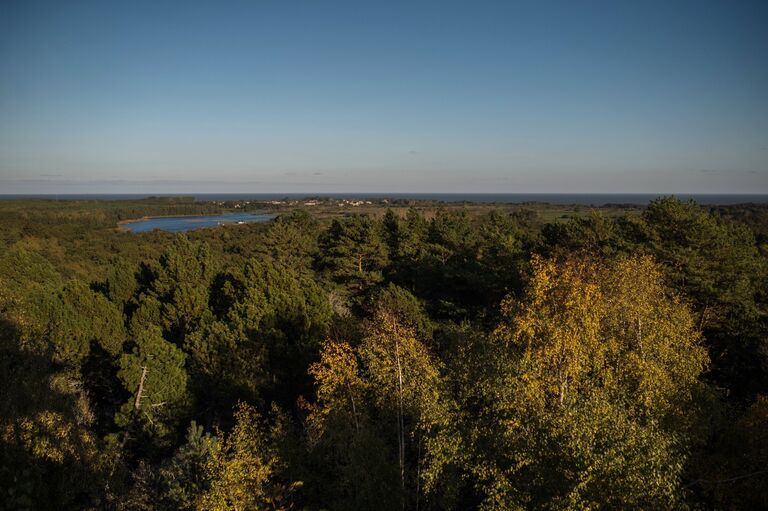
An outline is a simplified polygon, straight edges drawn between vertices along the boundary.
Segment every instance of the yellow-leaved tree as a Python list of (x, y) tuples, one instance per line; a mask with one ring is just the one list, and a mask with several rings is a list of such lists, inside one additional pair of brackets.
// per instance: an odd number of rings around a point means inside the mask
[(337, 465), (338, 475), (332, 492), (335, 496), (331, 507), (335, 509), (385, 509), (417, 507), (422, 493), (420, 472), (428, 448), (425, 435), (441, 418), (439, 366), (435, 358), (417, 335), (415, 329), (390, 306), (379, 304), (366, 326), (362, 342), (354, 348), (345, 342), (331, 341), (324, 343), (320, 358), (309, 370), (315, 381), (317, 402), (306, 406), (309, 412), (306, 422), (312, 455)]
[(255, 408), (240, 402), (235, 413), (235, 427), (224, 440), (215, 443), (206, 464), (206, 474), (211, 483), (210, 487), (203, 497), (199, 509), (210, 511), (285, 510), (291, 508), (289, 494), (302, 483), (296, 482), (286, 484), (278, 481), (276, 475), (281, 463), (274, 446)]
[(321, 352), (320, 360), (310, 366), (309, 371), (315, 382), (318, 405), (310, 416), (312, 428), (316, 430), (323, 429), (325, 420), (332, 413), (349, 418), (357, 432), (360, 428), (360, 408), (363, 401), (366, 385), (361, 377), (356, 356), (354, 350), (345, 342), (329, 341), (324, 342)]
[(570, 398), (577, 399), (598, 390), (625, 400), (640, 417), (662, 419), (677, 415), (677, 405), (689, 401), (707, 361), (706, 351), (700, 343), (693, 316), (688, 306), (665, 288), (660, 270), (650, 257), (623, 258), (608, 262), (588, 259), (546, 260), (537, 257), (532, 261), (533, 277), (523, 301), (505, 300), (502, 305), (503, 321), (494, 334), (519, 355), (519, 369), (532, 398), (547, 405), (554, 399), (561, 406)]
[(417, 337), (413, 328), (403, 325), (392, 311), (381, 307), (375, 313), (360, 347), (360, 354), (365, 363), (367, 378), (372, 391), (374, 401), (379, 409), (392, 412), (397, 422), (398, 458), (403, 506), (406, 498), (406, 456), (408, 440), (416, 440), (416, 464), (417, 469), (415, 495), (418, 500), (421, 457), (421, 438), (418, 434), (428, 427), (428, 422), (440, 414), (435, 411), (439, 406), (439, 377), (438, 366), (426, 347)]
[[(447, 465), (459, 466), (475, 483), (484, 509), (675, 509), (681, 505), (682, 491), (681, 478), (690, 448), (699, 438), (699, 410), (708, 404), (705, 386), (698, 380), (708, 360), (688, 304), (667, 290), (657, 264), (648, 257), (627, 257), (607, 261), (584, 256), (557, 260), (534, 257), (532, 277), (521, 299), (507, 298), (502, 304), (502, 321), (485, 343), (489, 346), (467, 366), (455, 365), (447, 377), (462, 389), (462, 371), (484, 375), (473, 390), (458, 392), (486, 405), (480, 414), (469, 417), (456, 414), (449, 433), (463, 449), (446, 463), (434, 464), (437, 472)], [(444, 439), (434, 445), (451, 445)], [(473, 403), (460, 403), (462, 409)]]
[(397, 472), (392, 465), (392, 459), (387, 449), (393, 434), (381, 439), (376, 422), (371, 418), (377, 414), (370, 395), (371, 388), (361, 365), (358, 351), (345, 342), (329, 340), (323, 343), (319, 360), (310, 366), (309, 373), (314, 378), (317, 399), (313, 404), (300, 400), (300, 406), (306, 413), (304, 424), (309, 448), (307, 454), (310, 464), (324, 467), (323, 471), (314, 471), (307, 482), (306, 493), (323, 493), (324, 504), (330, 509), (347, 510), (365, 509), (382, 510), (395, 508), (400, 500)]

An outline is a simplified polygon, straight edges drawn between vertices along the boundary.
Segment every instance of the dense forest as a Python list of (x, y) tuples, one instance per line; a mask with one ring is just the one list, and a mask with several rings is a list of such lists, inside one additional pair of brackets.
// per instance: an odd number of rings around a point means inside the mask
[(768, 509), (768, 207), (757, 205), (712, 208), (671, 198), (658, 198), (644, 209), (608, 214), (600, 209), (567, 218), (548, 218), (526, 208), (394, 207), (367, 214), (318, 215), (306, 208), (285, 209), (271, 222), (192, 231), (183, 236), (158, 231), (137, 235), (115, 229), (117, 221), (148, 215), (214, 213), (223, 207), (183, 200), (89, 202), (66, 206), (60, 201), (3, 202), (0, 217), (0, 509), (223, 510), (395, 510)]

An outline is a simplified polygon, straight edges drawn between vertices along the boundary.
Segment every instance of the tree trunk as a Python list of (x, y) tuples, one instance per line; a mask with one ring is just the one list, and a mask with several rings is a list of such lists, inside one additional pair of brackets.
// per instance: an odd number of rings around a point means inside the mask
[(400, 470), (401, 488), (401, 507), (405, 510), (405, 499), (404, 480), (405, 482), (404, 467), (405, 462), (404, 435), (403, 402), (403, 380), (402, 369), (399, 356), (399, 344), (396, 333), (395, 338), (395, 355), (398, 374), (398, 435), (399, 451), (398, 451)]
[(420, 434), (419, 436), (418, 446), (417, 453), (417, 463), (416, 486), (416, 502), (415, 511), (419, 511), (420, 497), (420, 478), (421, 456), (421, 448), (422, 438)]
[(352, 408), (354, 421), (355, 423), (356, 432), (359, 432), (359, 425), (354, 398), (351, 387), (347, 382), (347, 387), (349, 395)]
[(143, 366), (139, 384), (134, 404), (134, 409), (133, 414), (138, 415), (141, 405), (141, 401), (144, 384), (147, 372), (147, 367)]
[(115, 456), (105, 486), (105, 491), (108, 499), (110, 496), (110, 483), (115, 471), (119, 459), (130, 437), (130, 432), (134, 425), (140, 411), (142, 395), (146, 376), (148, 371), (147, 366), (143, 366), (141, 375), (134, 403), (134, 407), (132, 411), (131, 420), (125, 430), (124, 435)]

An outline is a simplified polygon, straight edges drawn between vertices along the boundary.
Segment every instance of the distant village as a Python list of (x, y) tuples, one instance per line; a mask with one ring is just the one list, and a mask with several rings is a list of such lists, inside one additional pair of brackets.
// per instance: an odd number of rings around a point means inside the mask
[(286, 198), (281, 199), (265, 200), (227, 200), (223, 201), (219, 200), (207, 201), (210, 204), (230, 209), (250, 210), (267, 207), (276, 208), (291, 207), (312, 207), (319, 206), (345, 208), (353, 208), (362, 206), (377, 205), (383, 206), (392, 205), (412, 205), (418, 202), (424, 202), (411, 199), (384, 199), (374, 198), (370, 199), (352, 198), (315, 197), (295, 198)]

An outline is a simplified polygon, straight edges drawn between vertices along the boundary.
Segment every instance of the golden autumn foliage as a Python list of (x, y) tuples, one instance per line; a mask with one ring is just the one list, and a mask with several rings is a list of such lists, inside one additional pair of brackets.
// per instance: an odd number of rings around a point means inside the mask
[(415, 332), (412, 328), (402, 324), (395, 315), (386, 310), (378, 310), (370, 323), (359, 352), (365, 364), (367, 378), (373, 390), (375, 398), (381, 407), (402, 408), (404, 412), (420, 415), (423, 410), (437, 399), (438, 368), (432, 356), (424, 344), (418, 340)]
[[(439, 414), (437, 410), (439, 403), (439, 376), (438, 365), (424, 344), (418, 340), (413, 328), (403, 325), (392, 311), (381, 307), (375, 313), (360, 347), (360, 353), (366, 367), (366, 375), (373, 392), (373, 400), (380, 409), (389, 410), (396, 416), (398, 437), (398, 458), (400, 473), (402, 501), (404, 507), (406, 499), (406, 460), (409, 441), (415, 442), (420, 446), (422, 441), (420, 435)], [(421, 449), (417, 449), (416, 467), (421, 465)], [(419, 486), (415, 490), (415, 500), (419, 499)]]
[(357, 359), (353, 350), (347, 343), (330, 341), (326, 341), (322, 348), (320, 361), (310, 365), (308, 372), (314, 378), (318, 403), (310, 417), (310, 422), (317, 430), (322, 429), (322, 421), (332, 412), (348, 414), (355, 426), (355, 430), (359, 429), (359, 408), (363, 400), (363, 395), (366, 386), (360, 375)]
[(202, 499), (200, 510), (215, 511), (283, 510), (291, 508), (287, 503), (287, 497), (291, 490), (300, 485), (300, 482), (285, 486), (275, 481), (275, 473), (280, 463), (279, 459), (265, 432), (259, 416), (254, 407), (240, 402), (235, 413), (235, 426), (231, 433), (222, 441), (217, 442), (213, 447), (206, 466), (206, 471), (211, 483), (211, 487)]
[(61, 413), (50, 410), (39, 411), (33, 416), (20, 418), (14, 425), (4, 425), (2, 434), (3, 440), (7, 442), (15, 438), (28, 450), (33, 457), (55, 463), (62, 463), (68, 459), (78, 460), (95, 456), (96, 452), (96, 443), (93, 435), (68, 419)]
[[(375, 474), (359, 474), (354, 484), (353, 502), (343, 506), (359, 505), (368, 508), (383, 509), (399, 500), (402, 507), (407, 502), (417, 502), (421, 495), (419, 470), (427, 450), (425, 434), (439, 417), (440, 385), (439, 367), (434, 357), (416, 334), (414, 328), (406, 324), (388, 307), (379, 307), (367, 324), (361, 344), (355, 349), (345, 342), (325, 341), (318, 362), (310, 366), (309, 372), (314, 378), (317, 400), (315, 404), (303, 405), (309, 413), (306, 422), (310, 443), (313, 447), (322, 441), (327, 444), (337, 442), (362, 448), (391, 449), (398, 465), (397, 479), (399, 488), (391, 488), (385, 497), (375, 497), (380, 491), (375, 486), (386, 488), (391, 474), (380, 465), (385, 452), (370, 453), (359, 460), (343, 447), (332, 449), (334, 456), (341, 456), (349, 467), (379, 471)], [(370, 419), (378, 420), (392, 435), (385, 437), (385, 445), (379, 445), (373, 440), (377, 426)], [(416, 473), (409, 473), (409, 468), (416, 465)], [(339, 431), (347, 431), (346, 436), (338, 436)]]
[(605, 305), (597, 283), (589, 281), (585, 274), (590, 270), (581, 262), (567, 262), (561, 269), (552, 261), (546, 261), (538, 258), (533, 260), (534, 275), (523, 302), (517, 303), (507, 298), (502, 305), (502, 314), (512, 321), (504, 323), (497, 329), (496, 336), (507, 340), (513, 347), (521, 352), (521, 363), (527, 370), (524, 377), (532, 383), (536, 383), (546, 395), (554, 397), (562, 404), (571, 393), (578, 393), (589, 377), (594, 374), (593, 366), (602, 365), (606, 349), (601, 340), (601, 320), (605, 315)]
[[(698, 379), (708, 360), (688, 305), (667, 292), (658, 266), (648, 257), (634, 257), (605, 261), (582, 257), (560, 260), (537, 258), (532, 259), (533, 275), (521, 300), (507, 299), (502, 303), (502, 321), (488, 341), (490, 359), (483, 362), (491, 372), (474, 397), (490, 403), (479, 418), (457, 416), (453, 439), (462, 450), (445, 449), (450, 463), (462, 465), (478, 482), (484, 495), (482, 509), (574, 509), (631, 508), (676, 509), (681, 503), (681, 480), (688, 450), (696, 438), (697, 397), (702, 387)], [(494, 444), (492, 452), (484, 446)], [(440, 444), (451, 446), (444, 438)]]
[(505, 320), (497, 329), (494, 335), (520, 354), (521, 377), (533, 393), (530, 397), (548, 402), (553, 400), (562, 405), (568, 400), (586, 396), (599, 389), (626, 400), (639, 413), (652, 415), (657, 419), (675, 412), (675, 407), (690, 400), (699, 376), (707, 364), (706, 350), (701, 346), (691, 311), (681, 299), (667, 292), (658, 266), (648, 257), (635, 257), (606, 262), (587, 259), (572, 259), (559, 262), (535, 257), (532, 262), (534, 275), (523, 301), (506, 300), (501, 306)]

